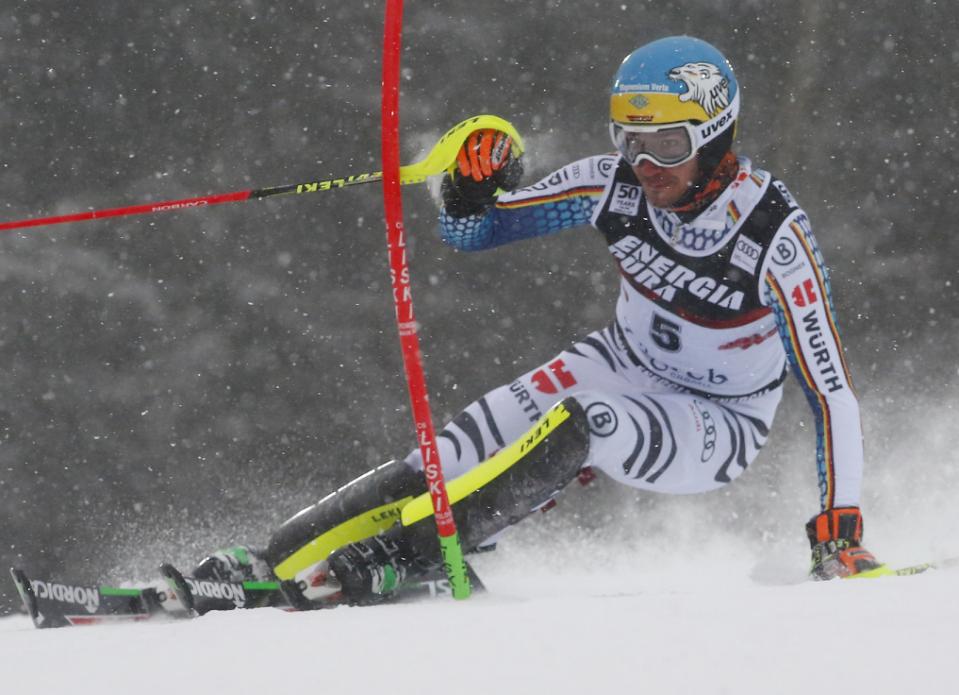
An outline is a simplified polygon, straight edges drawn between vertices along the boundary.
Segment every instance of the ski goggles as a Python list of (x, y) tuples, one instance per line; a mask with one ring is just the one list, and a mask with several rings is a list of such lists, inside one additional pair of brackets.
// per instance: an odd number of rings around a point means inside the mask
[(629, 164), (635, 166), (645, 159), (660, 166), (669, 167), (677, 166), (691, 160), (696, 154), (694, 125), (690, 124), (673, 125), (661, 127), (639, 126), (625, 126), (615, 122), (610, 122), (611, 137), (618, 151)]

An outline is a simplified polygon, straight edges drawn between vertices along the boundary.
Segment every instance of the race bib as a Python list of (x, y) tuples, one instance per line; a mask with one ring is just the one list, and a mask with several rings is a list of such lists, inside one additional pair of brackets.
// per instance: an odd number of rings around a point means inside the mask
[(614, 188), (609, 208), (610, 212), (625, 215), (634, 216), (638, 214), (641, 195), (642, 187), (624, 183), (618, 183)]

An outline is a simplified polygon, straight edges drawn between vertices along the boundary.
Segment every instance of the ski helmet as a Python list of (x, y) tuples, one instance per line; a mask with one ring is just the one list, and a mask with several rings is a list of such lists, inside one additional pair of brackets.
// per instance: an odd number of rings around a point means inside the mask
[(675, 166), (690, 161), (699, 152), (704, 175), (709, 175), (731, 147), (740, 105), (738, 84), (730, 64), (717, 49), (705, 41), (687, 36), (675, 36), (661, 39), (642, 46), (626, 57), (615, 74), (611, 91), (610, 114), (610, 134), (617, 149), (629, 163), (637, 166), (644, 158), (662, 166)]

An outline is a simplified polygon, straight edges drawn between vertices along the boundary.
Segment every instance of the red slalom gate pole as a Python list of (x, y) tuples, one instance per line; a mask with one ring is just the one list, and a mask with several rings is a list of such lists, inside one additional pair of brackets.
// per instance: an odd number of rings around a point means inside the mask
[(454, 598), (463, 599), (469, 597), (471, 591), (462, 550), (448, 497), (438, 452), (426, 386), (411, 292), (410, 273), (406, 252), (406, 233), (403, 222), (399, 148), (399, 87), (403, 0), (386, 0), (382, 82), (382, 152), (384, 201), (392, 286), (397, 323), (418, 443), (423, 460), (425, 476), (432, 502), (443, 560)]

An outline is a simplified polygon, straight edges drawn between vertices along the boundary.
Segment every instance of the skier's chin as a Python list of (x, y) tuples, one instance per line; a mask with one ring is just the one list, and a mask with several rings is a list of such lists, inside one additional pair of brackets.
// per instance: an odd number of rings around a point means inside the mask
[(642, 185), (645, 197), (652, 206), (659, 208), (669, 208), (680, 200), (685, 191), (685, 187), (678, 182), (650, 182)]

